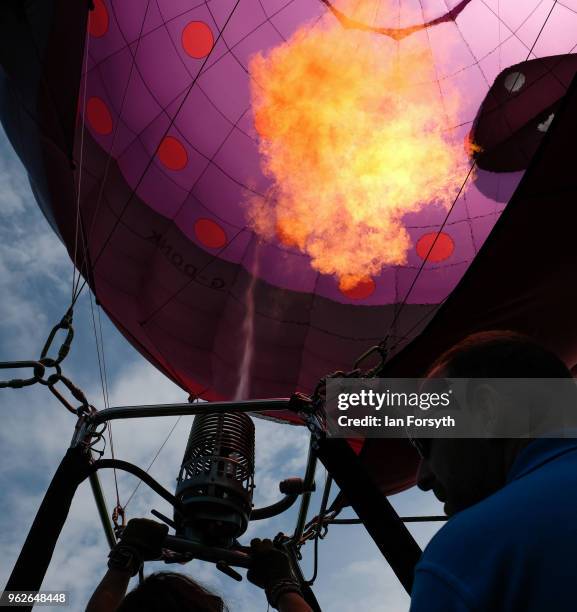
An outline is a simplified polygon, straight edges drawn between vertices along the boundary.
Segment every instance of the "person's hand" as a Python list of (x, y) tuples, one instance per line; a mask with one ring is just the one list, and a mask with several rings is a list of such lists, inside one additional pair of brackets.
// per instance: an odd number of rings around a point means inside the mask
[(148, 519), (139, 518), (137, 519), (131, 519), (127, 524), (121, 535), (119, 544), (132, 547), (138, 551), (143, 561), (154, 560), (161, 556), (162, 549), (162, 545), (168, 533), (168, 526), (164, 524)]
[(252, 564), (247, 573), (247, 580), (265, 590), (268, 601), (273, 608), (277, 608), (280, 597), (287, 593), (296, 593), (302, 596), (299, 584), (292, 571), (290, 561), (287, 555), (273, 544), (271, 540), (253, 539), (250, 543)]
[(148, 519), (131, 519), (120, 536), (120, 540), (109, 553), (108, 569), (128, 572), (132, 575), (136, 574), (144, 561), (153, 560), (159, 558), (162, 552), (162, 545), (168, 532), (168, 526)]
[(251, 550), (252, 565), (247, 574), (248, 580), (257, 586), (264, 589), (270, 584), (285, 579), (294, 579), (289, 560), (287, 555), (281, 550), (274, 545), (270, 539), (261, 540), (259, 539), (253, 539), (250, 544)]

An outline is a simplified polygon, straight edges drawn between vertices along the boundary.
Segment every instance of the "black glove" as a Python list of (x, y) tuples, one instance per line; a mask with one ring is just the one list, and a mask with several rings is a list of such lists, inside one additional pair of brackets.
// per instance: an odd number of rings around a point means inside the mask
[(264, 589), (269, 603), (273, 608), (277, 608), (278, 602), (281, 596), (286, 593), (296, 593), (302, 596), (299, 584), (292, 571), (289, 558), (283, 551), (275, 547), (271, 540), (252, 539), (251, 544), (251, 552), (252, 564), (247, 573), (248, 580), (257, 586)]
[(143, 561), (153, 560), (159, 558), (162, 552), (162, 545), (168, 532), (168, 526), (148, 519), (131, 519), (121, 534), (120, 540), (112, 550), (109, 555), (108, 568), (128, 571), (134, 576), (142, 565)]
[(152, 520), (142, 519), (131, 519), (127, 524), (121, 535), (120, 543), (124, 545), (133, 547), (139, 551), (143, 561), (152, 560), (156, 559), (161, 555), (162, 549), (162, 545), (168, 533), (169, 529), (167, 525)]

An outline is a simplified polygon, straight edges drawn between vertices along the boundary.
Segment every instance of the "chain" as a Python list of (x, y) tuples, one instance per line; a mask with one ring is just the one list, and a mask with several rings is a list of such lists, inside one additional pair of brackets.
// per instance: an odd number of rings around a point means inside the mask
[[(83, 391), (75, 385), (62, 372), (61, 363), (69, 353), (74, 336), (73, 321), (73, 309), (70, 307), (59, 323), (53, 327), (42, 349), (40, 357), (37, 361), (26, 361), (0, 362), (0, 369), (32, 370), (32, 375), (27, 378), (22, 378), (0, 381), (0, 389), (5, 388), (19, 389), (39, 383), (45, 385), (67, 410), (78, 416), (95, 411), (94, 407), (90, 405)], [(64, 331), (66, 335), (54, 357), (49, 355), (56, 336), (59, 331)], [(80, 405), (76, 407), (67, 399), (57, 387), (59, 382)], [(54, 370), (49, 375), (46, 370)]]
[[(388, 336), (377, 345), (370, 348), (357, 359), (353, 367), (353, 372), (359, 372), (359, 376), (365, 378), (372, 378), (379, 377), (383, 370), (388, 357), (389, 350), (388, 349)], [(360, 365), (373, 355), (377, 355), (379, 360), (375, 366), (367, 370), (360, 372)], [(349, 377), (351, 373), (344, 375)]]
[[(346, 378), (377, 378), (383, 373), (388, 356), (388, 336), (381, 343), (370, 348), (356, 360), (353, 370), (347, 372), (341, 371), (334, 372), (320, 379), (310, 397), (298, 392), (294, 393), (290, 398), (289, 409), (300, 416), (311, 433), (311, 442), (316, 450), (321, 440), (326, 434), (327, 427), (325, 410), (327, 386), (327, 381), (331, 379)], [(368, 369), (361, 369), (361, 365), (374, 355), (378, 356), (378, 363)]]

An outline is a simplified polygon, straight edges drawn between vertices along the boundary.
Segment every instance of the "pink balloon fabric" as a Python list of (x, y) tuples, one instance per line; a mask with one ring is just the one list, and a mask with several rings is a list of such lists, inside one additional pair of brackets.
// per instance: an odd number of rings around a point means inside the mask
[[(245, 201), (247, 193), (265, 194), (271, 181), (263, 174), (251, 109), (249, 63), (252, 56), (283, 43), (301, 25), (331, 12), (336, 21), (339, 4), (310, 0), (224, 0), (194, 3), (182, 0), (96, 0), (88, 22), (85, 69), (80, 92), (76, 158), (82, 153), (81, 207), (92, 267), (91, 283), (102, 305), (131, 342), (186, 390), (210, 399), (285, 396), (296, 390), (311, 392), (320, 376), (337, 369), (350, 369), (356, 357), (387, 335), (394, 351), (400, 350), (424, 328), (440, 303), (453, 291), (488, 236), (523, 174), (523, 168), (500, 173), (480, 168), (462, 191), (445, 223), (445, 210), (429, 205), (405, 218), (412, 244), (406, 266), (389, 266), (349, 291), (340, 291), (337, 279), (313, 270), (308, 256), (279, 242), (261, 243), (247, 224)], [(440, 99), (449, 88), (457, 88), (464, 101), (456, 115), (449, 115), (447, 129), (465, 144), (491, 87), (502, 87), (504, 96), (522, 93), (518, 74), (527, 60), (573, 53), (577, 39), (577, 0), (554, 4), (550, 1), (500, 2), (496, 0), (402, 0), (396, 10), (382, 10), (365, 36), (378, 38), (402, 59), (406, 47), (419, 36), (434, 57)], [(59, 224), (73, 223), (73, 216), (57, 219)], [(513, 130), (502, 139), (514, 138)]]

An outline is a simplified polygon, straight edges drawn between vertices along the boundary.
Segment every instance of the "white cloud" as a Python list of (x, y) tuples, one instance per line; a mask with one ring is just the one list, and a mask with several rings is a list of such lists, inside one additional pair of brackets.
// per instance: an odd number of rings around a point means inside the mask
[[(0, 203), (2, 210), (2, 223), (0, 229), (0, 329), (3, 351), (7, 354), (19, 354), (21, 359), (30, 358), (27, 354), (31, 350), (38, 351), (47, 322), (46, 307), (41, 300), (52, 294), (64, 295), (68, 290), (72, 273), (72, 266), (65, 249), (39, 212), (30, 192), (27, 177), (21, 165), (13, 155), (8, 155), (0, 132)], [(30, 299), (30, 295), (36, 293), (40, 285), (50, 282), (50, 290), (40, 292), (36, 301)]]

